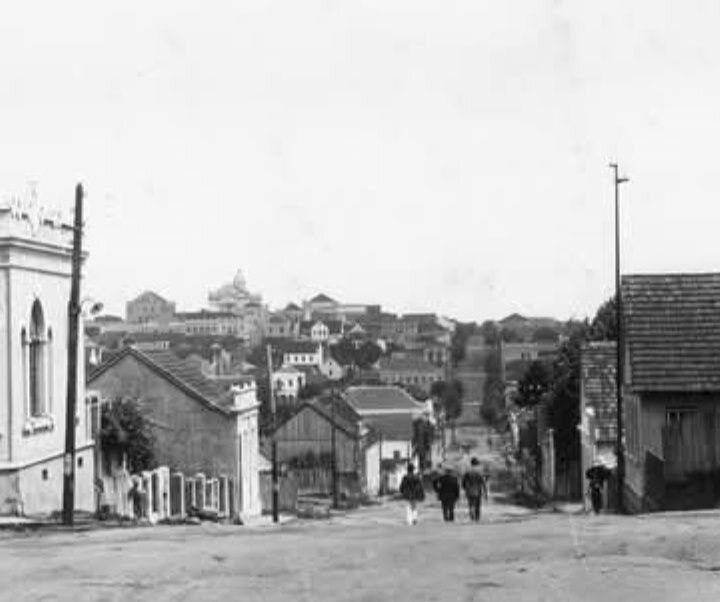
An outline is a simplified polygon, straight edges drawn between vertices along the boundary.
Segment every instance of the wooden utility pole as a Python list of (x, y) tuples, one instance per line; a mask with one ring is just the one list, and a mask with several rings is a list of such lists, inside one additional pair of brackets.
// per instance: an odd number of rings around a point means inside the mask
[(72, 526), (74, 521), (75, 454), (76, 411), (77, 399), (77, 372), (78, 340), (80, 305), (80, 290), (82, 239), (82, 217), (83, 189), (81, 184), (77, 184), (75, 192), (71, 284), (71, 289), (68, 307), (68, 331), (67, 376), (65, 449), (63, 467), (63, 497), (62, 520), (64, 525)]
[(279, 522), (279, 491), (278, 472), (277, 449), (277, 441), (276, 430), (277, 426), (276, 415), (276, 403), (273, 385), (272, 346), (267, 344), (267, 360), (270, 402), (271, 406), (272, 424), (271, 451), (272, 473), (272, 512), (273, 522)]
[(331, 413), (331, 419), (332, 423), (331, 428), (331, 460), (333, 508), (337, 509), (339, 505), (338, 486), (338, 475), (336, 453), (336, 422), (335, 391), (333, 388), (330, 393)]
[(615, 285), (616, 307), (617, 344), (616, 357), (616, 408), (617, 413), (616, 424), (616, 456), (617, 460), (616, 481), (617, 511), (623, 513), (625, 509), (624, 498), (625, 468), (623, 397), (624, 367), (624, 342), (623, 303), (621, 287), (620, 238), (619, 188), (622, 183), (629, 182), (628, 178), (618, 176), (618, 164), (613, 163), (609, 165), (613, 171), (614, 181), (615, 216)]

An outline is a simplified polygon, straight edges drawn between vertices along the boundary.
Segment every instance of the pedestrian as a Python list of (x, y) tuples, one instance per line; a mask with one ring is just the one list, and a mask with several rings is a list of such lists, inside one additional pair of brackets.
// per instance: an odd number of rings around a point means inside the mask
[(460, 495), (460, 489), (458, 480), (451, 468), (447, 467), (442, 475), (438, 476), (433, 482), (433, 487), (435, 490), (442, 507), (443, 520), (446, 522), (454, 522), (454, 512), (455, 506)]
[(602, 508), (602, 501), (605, 481), (609, 478), (610, 471), (606, 466), (599, 464), (595, 464), (586, 471), (586, 477), (590, 486), (588, 487), (593, 511), (596, 515), (599, 514)]
[(407, 521), (408, 525), (413, 525), (417, 524), (418, 518), (418, 503), (423, 501), (425, 496), (423, 484), (420, 479), (415, 473), (413, 464), (409, 463), (407, 467), (407, 473), (403, 478), (400, 485), (400, 493), (407, 503), (406, 511), (407, 513)]
[(487, 485), (484, 477), (481, 473), (478, 458), (473, 457), (471, 460), (471, 465), (468, 471), (464, 475), (462, 481), (462, 486), (465, 492), (468, 503), (470, 517), (471, 521), (476, 522), (480, 521), (481, 511), (481, 504), (483, 497), (486, 502), (488, 498)]
[(142, 486), (142, 479), (136, 475), (133, 475), (132, 480), (132, 485), (128, 495), (132, 503), (134, 517), (137, 521), (145, 518), (145, 506), (146, 494)]

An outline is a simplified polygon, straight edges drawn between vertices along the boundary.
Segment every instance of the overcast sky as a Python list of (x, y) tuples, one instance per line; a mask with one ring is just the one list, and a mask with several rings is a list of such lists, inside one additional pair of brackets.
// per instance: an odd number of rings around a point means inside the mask
[(378, 303), (394, 311), (430, 310), (462, 319), (498, 318), (513, 311), (564, 318), (591, 314), (613, 288), (613, 196), (609, 162), (616, 159), (632, 181), (623, 187), (624, 273), (720, 270), (720, 34), (720, 1), (613, 1), (351, 0), (125, 2), (11, 2), (0, 10), (0, 193), (14, 193), (36, 179), (43, 202), (69, 208), (77, 179), (87, 187), (87, 290), (114, 312), (123, 312), (124, 301), (151, 288), (190, 310), (205, 305), (208, 290), (229, 280), (242, 267), (250, 286), (275, 307), (322, 291), (343, 301)]

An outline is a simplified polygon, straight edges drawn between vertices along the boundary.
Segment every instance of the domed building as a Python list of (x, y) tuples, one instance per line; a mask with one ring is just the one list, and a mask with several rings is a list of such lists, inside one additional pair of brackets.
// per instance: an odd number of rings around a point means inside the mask
[(228, 283), (209, 293), (208, 298), (208, 302), (214, 310), (239, 314), (244, 313), (245, 308), (251, 304), (262, 305), (262, 296), (258, 294), (253, 294), (248, 291), (246, 281), (244, 276), (242, 270), (238, 270), (232, 282)]

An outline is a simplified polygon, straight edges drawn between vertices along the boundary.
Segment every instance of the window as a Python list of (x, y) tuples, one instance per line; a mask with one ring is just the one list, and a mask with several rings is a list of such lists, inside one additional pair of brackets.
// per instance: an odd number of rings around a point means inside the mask
[(687, 406), (685, 407), (679, 407), (673, 408), (669, 406), (666, 410), (666, 425), (675, 428), (682, 428), (683, 425), (690, 421), (693, 417), (697, 415), (697, 407)]
[(42, 415), (47, 412), (44, 374), (45, 368), (45, 361), (46, 341), (43, 336), (45, 331), (43, 311), (40, 302), (36, 299), (32, 306), (29, 335), (23, 342), (27, 352), (27, 386), (28, 404), (27, 408), (29, 415), (34, 417)]

